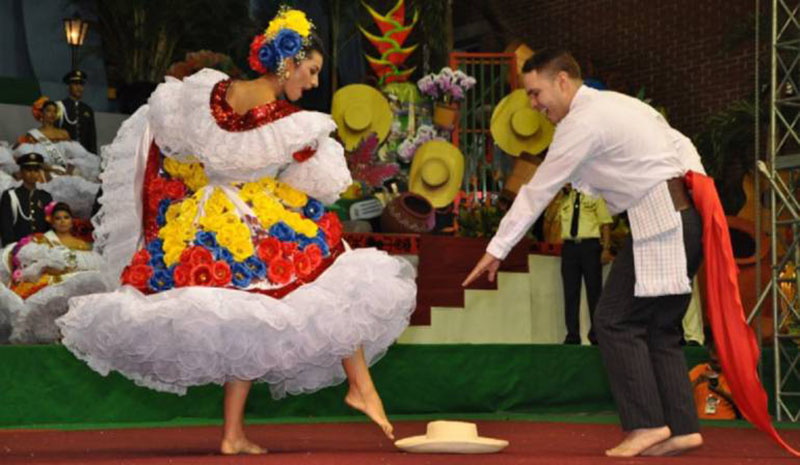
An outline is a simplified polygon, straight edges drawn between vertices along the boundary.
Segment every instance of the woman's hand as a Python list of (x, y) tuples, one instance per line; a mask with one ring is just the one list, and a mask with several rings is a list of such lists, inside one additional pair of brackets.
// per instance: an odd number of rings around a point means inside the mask
[(474, 281), (484, 273), (488, 271), (488, 278), (490, 282), (494, 282), (496, 274), (499, 268), (501, 261), (495, 257), (488, 253), (485, 253), (467, 277), (462, 284), (462, 287), (466, 287)]

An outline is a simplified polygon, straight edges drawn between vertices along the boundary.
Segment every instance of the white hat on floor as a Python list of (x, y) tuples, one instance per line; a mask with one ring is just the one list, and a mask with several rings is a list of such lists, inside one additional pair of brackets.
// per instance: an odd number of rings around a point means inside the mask
[(395, 446), (404, 451), (416, 453), (442, 453), (465, 454), (480, 454), (497, 452), (509, 445), (508, 441), (479, 436), (476, 424), (467, 422), (453, 421), (432, 421), (427, 424), (427, 430), (425, 436), (417, 436), (401, 439), (395, 442)]

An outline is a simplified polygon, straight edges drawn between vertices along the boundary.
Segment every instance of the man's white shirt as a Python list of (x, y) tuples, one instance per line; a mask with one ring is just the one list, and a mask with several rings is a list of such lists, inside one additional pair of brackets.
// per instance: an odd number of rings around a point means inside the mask
[(689, 139), (669, 125), (660, 113), (638, 99), (614, 92), (597, 90), (581, 86), (572, 101), (568, 114), (558, 124), (546, 157), (530, 181), (521, 188), (511, 208), (502, 221), (486, 252), (502, 260), (530, 228), (556, 194), (566, 183), (583, 192), (604, 198), (612, 214), (628, 210), (634, 244), (634, 263), (637, 279), (635, 296), (648, 296), (691, 293), (691, 286), (687, 276), (680, 213), (675, 211), (666, 183), (667, 179), (684, 176), (689, 170), (705, 174), (699, 155)]

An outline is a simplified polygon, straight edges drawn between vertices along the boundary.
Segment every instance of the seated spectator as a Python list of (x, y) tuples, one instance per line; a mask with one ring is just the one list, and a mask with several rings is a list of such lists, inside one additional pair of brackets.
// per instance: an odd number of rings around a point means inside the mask
[(698, 417), (702, 419), (711, 419), (724, 420), (741, 418), (741, 416), (734, 402), (729, 386), (721, 370), (713, 343), (709, 347), (710, 361), (696, 366), (690, 371), (689, 375), (693, 388)]
[(47, 219), (52, 229), (43, 234), (39, 233), (27, 237), (12, 245), (7, 246), (2, 252), (2, 263), (11, 265), (4, 274), (10, 277), (6, 290), (0, 293), (0, 307), (13, 308), (11, 317), (13, 329), (10, 342), (38, 343), (57, 341), (61, 335), (53, 321), (67, 311), (67, 300), (72, 297), (103, 291), (104, 287), (100, 271), (101, 258), (91, 251), (91, 245), (72, 234), (72, 212), (67, 204), (59, 203), (46, 206)]
[(49, 227), (45, 219), (44, 207), (52, 201), (52, 196), (47, 192), (38, 188), (37, 183), (43, 178), (43, 155), (33, 152), (19, 156), (17, 160), (20, 170), (21, 186), (4, 191), (0, 197), (0, 240), (4, 246), (16, 242), (24, 237), (34, 233), (47, 231)]

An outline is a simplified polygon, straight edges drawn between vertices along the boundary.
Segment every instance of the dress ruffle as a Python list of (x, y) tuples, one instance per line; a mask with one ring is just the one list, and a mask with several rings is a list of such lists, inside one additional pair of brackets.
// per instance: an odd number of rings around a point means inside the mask
[(346, 377), (340, 362), (362, 345), (369, 364), (376, 362), (406, 327), (416, 299), (413, 268), (406, 262), (371, 248), (345, 252), (317, 280), (301, 287), (282, 299), (233, 290), (197, 287), (181, 288), (147, 296), (128, 286), (113, 293), (89, 295), (72, 299), (69, 313), (57, 321), (64, 335), (63, 343), (77, 356), (103, 375), (114, 369), (142, 386), (183, 395), (189, 386), (225, 382), (236, 378), (269, 382), (272, 395), (277, 399), (289, 394), (308, 393), (343, 381)]
[[(157, 88), (149, 100), (149, 119), (155, 141), (164, 154), (182, 161), (196, 160), (202, 162), (209, 177), (223, 181), (248, 182), (275, 175), (274, 167), (292, 164), (294, 153), (312, 145), (320, 145), (337, 127), (330, 116), (319, 112), (300, 111), (273, 122), (248, 131), (230, 132), (220, 128), (209, 109), (210, 95), (214, 85), (229, 76), (217, 71), (206, 69), (181, 81), (171, 78)], [(346, 171), (345, 159), (340, 156), (340, 163)], [(341, 170), (337, 170), (334, 175), (341, 176)], [(325, 143), (325, 147), (331, 147), (330, 143)]]

